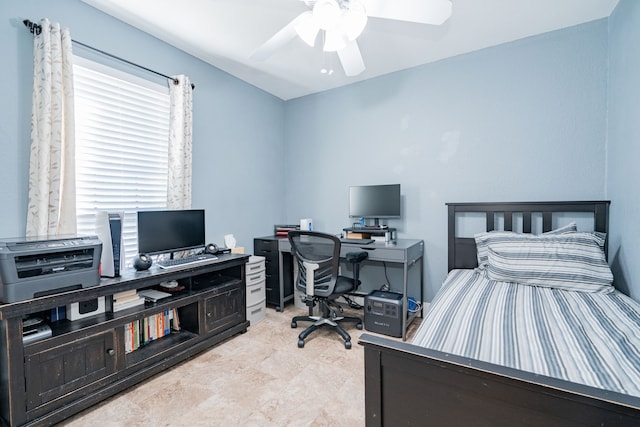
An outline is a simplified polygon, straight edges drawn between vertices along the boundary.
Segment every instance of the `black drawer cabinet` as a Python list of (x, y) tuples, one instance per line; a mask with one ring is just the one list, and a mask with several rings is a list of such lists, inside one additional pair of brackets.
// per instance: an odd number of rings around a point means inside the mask
[[(273, 236), (254, 238), (254, 255), (265, 257), (265, 274), (266, 304), (275, 307), (277, 311), (281, 311), (285, 301), (292, 300), (293, 296), (293, 277), (288, 274), (284, 274), (280, 270), (279, 265), (278, 242), (280, 238)], [(290, 253), (283, 253), (283, 272), (292, 272), (292, 258)], [(280, 292), (280, 278), (282, 273), (284, 291), (282, 296)]]

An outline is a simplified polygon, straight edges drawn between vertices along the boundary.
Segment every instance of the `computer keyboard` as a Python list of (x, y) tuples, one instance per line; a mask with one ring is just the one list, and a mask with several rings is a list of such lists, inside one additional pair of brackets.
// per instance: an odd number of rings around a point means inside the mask
[(372, 239), (360, 239), (346, 238), (342, 238), (340, 239), (341, 243), (364, 245), (373, 243), (375, 241)]
[(181, 258), (177, 258), (157, 261), (156, 264), (162, 269), (167, 269), (187, 265), (193, 264), (197, 264), (217, 259), (217, 257), (213, 255), (209, 254), (203, 254), (201, 255), (193, 256)]

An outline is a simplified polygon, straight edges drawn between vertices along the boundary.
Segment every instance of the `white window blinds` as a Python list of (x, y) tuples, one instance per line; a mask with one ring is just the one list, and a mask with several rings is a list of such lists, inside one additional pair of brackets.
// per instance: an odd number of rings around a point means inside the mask
[(95, 215), (98, 210), (113, 212), (124, 212), (123, 236), (126, 260), (128, 264), (137, 251), (137, 210), (160, 208), (166, 208), (167, 199), (169, 113), (169, 99), (168, 88), (75, 56), (74, 61), (74, 78), (76, 133), (76, 181), (78, 234), (95, 234)]

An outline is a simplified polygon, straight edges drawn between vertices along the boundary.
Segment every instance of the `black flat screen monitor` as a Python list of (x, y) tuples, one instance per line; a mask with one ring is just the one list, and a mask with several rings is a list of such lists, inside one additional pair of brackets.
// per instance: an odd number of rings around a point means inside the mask
[(204, 210), (154, 210), (152, 211), (139, 211), (137, 216), (138, 222), (138, 252), (151, 255), (200, 248), (205, 246), (205, 215)]
[(349, 190), (349, 216), (355, 218), (371, 218), (375, 219), (384, 218), (396, 218), (400, 217), (401, 196), (400, 184), (384, 185), (351, 186)]

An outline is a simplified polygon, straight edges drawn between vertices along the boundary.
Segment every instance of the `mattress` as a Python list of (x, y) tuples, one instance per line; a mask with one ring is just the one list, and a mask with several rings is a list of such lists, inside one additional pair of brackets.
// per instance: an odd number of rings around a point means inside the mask
[(640, 397), (640, 304), (617, 291), (608, 294), (571, 291), (489, 280), (484, 269), (469, 270), (452, 270), (434, 299), (412, 342), (416, 345), (547, 376)]

